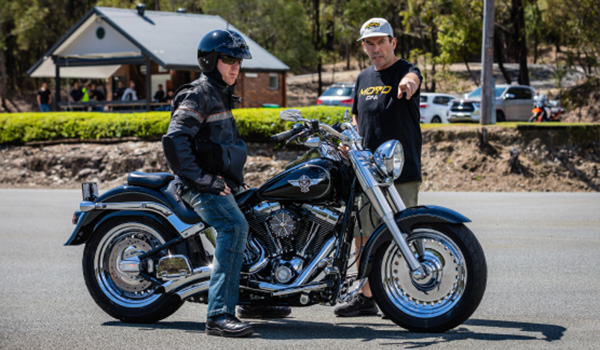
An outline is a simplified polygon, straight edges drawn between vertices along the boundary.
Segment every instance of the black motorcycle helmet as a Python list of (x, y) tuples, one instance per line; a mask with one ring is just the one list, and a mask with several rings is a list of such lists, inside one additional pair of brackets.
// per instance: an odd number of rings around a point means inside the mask
[(231, 30), (214, 30), (205, 35), (201, 40), (198, 47), (197, 56), (199, 65), (203, 72), (209, 73), (215, 70), (216, 65), (219, 54), (223, 54), (228, 56), (245, 59), (251, 59), (252, 57), (245, 41), (239, 33)]

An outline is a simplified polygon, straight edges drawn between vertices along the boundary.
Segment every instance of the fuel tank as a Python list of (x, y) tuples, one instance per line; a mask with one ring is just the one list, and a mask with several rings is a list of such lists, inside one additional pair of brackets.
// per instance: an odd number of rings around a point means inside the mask
[(258, 196), (263, 200), (286, 201), (319, 202), (326, 202), (332, 199), (338, 191), (342, 181), (340, 172), (338, 168), (338, 164), (332, 160), (324, 158), (314, 158), (295, 165), (274, 177), (261, 186), (258, 190)]

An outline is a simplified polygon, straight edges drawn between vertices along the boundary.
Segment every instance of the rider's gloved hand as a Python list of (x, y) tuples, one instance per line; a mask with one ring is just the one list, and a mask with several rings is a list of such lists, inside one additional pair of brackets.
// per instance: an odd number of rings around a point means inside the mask
[(227, 185), (224, 179), (220, 176), (214, 176), (213, 180), (209, 186), (206, 186), (198, 188), (198, 191), (211, 193), (218, 194), (223, 196), (227, 195), (231, 193), (231, 190)]

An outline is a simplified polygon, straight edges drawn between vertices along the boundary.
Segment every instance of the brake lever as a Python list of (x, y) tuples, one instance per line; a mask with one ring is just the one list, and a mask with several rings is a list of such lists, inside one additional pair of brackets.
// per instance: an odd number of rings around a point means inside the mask
[(306, 134), (310, 134), (310, 130), (305, 130), (293, 136), (286, 141), (286, 144), (288, 144), (298, 138), (301, 137), (305, 136)]

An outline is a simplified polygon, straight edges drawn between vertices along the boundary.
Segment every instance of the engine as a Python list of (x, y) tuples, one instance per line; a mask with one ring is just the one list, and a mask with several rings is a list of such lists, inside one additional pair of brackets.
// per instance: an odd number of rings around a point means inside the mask
[(322, 207), (305, 204), (301, 206), (289, 205), (282, 205), (276, 202), (263, 202), (246, 213), (246, 217), (250, 226), (250, 230), (244, 263), (243, 271), (261, 280), (284, 284), (292, 281), (322, 248), (324, 242), (336, 233), (334, 229), (342, 213)]

